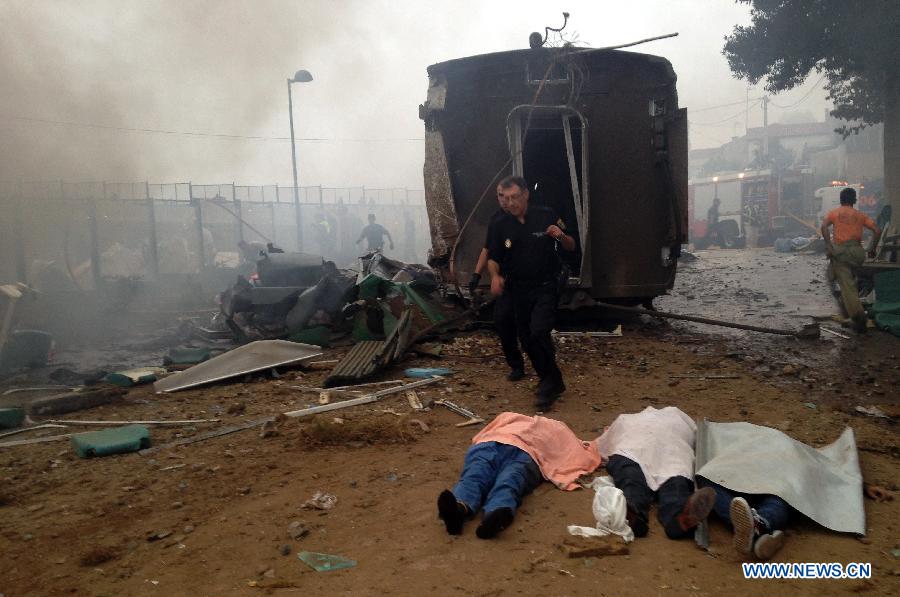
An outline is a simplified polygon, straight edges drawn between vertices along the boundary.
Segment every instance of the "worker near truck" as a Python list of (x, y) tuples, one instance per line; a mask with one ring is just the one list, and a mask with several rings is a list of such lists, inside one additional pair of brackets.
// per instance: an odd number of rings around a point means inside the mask
[(367, 242), (367, 247), (369, 251), (373, 251), (382, 252), (384, 244), (384, 237), (386, 236), (390, 244), (390, 249), (394, 250), (394, 242), (389, 232), (382, 225), (377, 223), (375, 214), (368, 214), (368, 225), (363, 228), (356, 244), (359, 244), (365, 238)]
[[(525, 378), (524, 363), (524, 357), (519, 345), (520, 341), (518, 335), (512, 299), (510, 293), (503, 293), (495, 298), (493, 317), (496, 330), (501, 343), (501, 347), (510, 370), (506, 377), (508, 381), (517, 381)], [(507, 214), (507, 203), (502, 191), (502, 187), (498, 185), (496, 190), (499, 207), (495, 213), (490, 218), (484, 246), (481, 251), (468, 287), (470, 295), (474, 298), (484, 270), (486, 269), (488, 261), (488, 251), (491, 241), (490, 234), (493, 224)]]
[[(863, 227), (873, 231), (873, 239), (867, 255), (874, 260), (876, 247), (880, 239), (882, 232), (870, 217), (854, 208), (857, 198), (856, 190), (848, 186), (840, 192), (840, 206), (828, 212), (824, 218), (821, 227), (821, 233), (826, 245), (826, 253), (829, 259), (827, 275), (830, 285), (836, 280), (839, 286), (842, 303), (857, 332), (865, 333), (867, 324), (867, 315), (860, 302), (856, 279), (856, 269), (865, 262), (866, 252), (862, 246)], [(829, 232), (828, 227), (833, 227), (833, 239)]]
[(555, 347), (550, 333), (554, 326), (560, 291), (564, 281), (564, 268), (557, 249), (572, 251), (576, 248), (575, 240), (564, 231), (565, 225), (553, 209), (543, 206), (529, 205), (529, 190), (525, 180), (517, 175), (502, 180), (499, 184), (503, 198), (507, 203), (507, 214), (491, 224), (489, 231), (488, 268), (491, 274), (491, 293), (498, 297), (507, 291), (511, 298), (520, 339), (540, 380), (536, 393), (538, 397), (536, 408), (547, 411), (565, 389), (563, 377), (555, 359)]

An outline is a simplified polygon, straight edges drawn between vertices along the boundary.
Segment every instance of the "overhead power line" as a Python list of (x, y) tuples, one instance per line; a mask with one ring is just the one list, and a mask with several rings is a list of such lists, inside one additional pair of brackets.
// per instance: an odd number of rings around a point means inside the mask
[[(706, 107), (697, 109), (689, 108), (689, 112), (693, 114), (702, 112), (709, 111), (732, 106), (745, 104), (747, 100), (744, 99), (739, 101)], [(750, 100), (758, 100), (762, 98), (750, 98)]]
[(823, 73), (822, 75), (813, 85), (802, 98), (795, 102), (791, 104), (783, 106), (770, 101), (770, 105), (782, 109), (787, 109), (792, 108), (802, 103), (808, 99), (815, 90), (819, 89), (819, 83), (825, 78), (826, 74)]
[[(59, 120), (20, 116), (0, 116), (0, 118), (8, 120), (63, 126), (108, 130), (124, 132), (154, 134), (175, 135), (231, 140), (274, 141), (279, 142), (290, 141), (290, 137), (258, 135), (249, 135), (190, 131), (135, 127), (127, 127), (102, 124)], [(422, 142), (425, 138), (296, 138), (297, 142)]]
[(756, 100), (743, 110), (727, 118), (721, 120), (710, 122), (701, 122), (689, 121), (690, 125), (703, 126), (711, 126), (720, 125), (725, 123), (736, 119), (745, 115), (748, 110), (758, 105), (761, 100)]

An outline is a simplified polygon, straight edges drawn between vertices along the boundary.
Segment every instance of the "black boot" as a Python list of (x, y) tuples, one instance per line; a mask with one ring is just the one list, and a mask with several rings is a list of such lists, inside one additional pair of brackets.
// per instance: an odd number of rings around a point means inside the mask
[(545, 410), (549, 409), (566, 389), (561, 372), (557, 369), (556, 371), (544, 379), (538, 387), (538, 399), (535, 405), (538, 410)]
[(511, 508), (503, 507), (490, 512), (485, 515), (483, 520), (476, 530), (476, 535), (482, 539), (490, 539), (506, 528), (512, 523), (514, 516)]
[(439, 496), (437, 503), (438, 507), (439, 517), (444, 521), (448, 535), (460, 535), (467, 512), (466, 507), (458, 501), (452, 492), (448, 490), (443, 490)]
[(512, 382), (520, 380), (525, 377), (525, 373), (523, 368), (514, 368), (507, 374), (507, 380)]

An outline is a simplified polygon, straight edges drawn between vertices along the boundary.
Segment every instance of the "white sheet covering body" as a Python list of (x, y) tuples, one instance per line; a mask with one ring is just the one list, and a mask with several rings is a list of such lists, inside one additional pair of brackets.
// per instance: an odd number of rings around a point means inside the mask
[(649, 406), (639, 413), (619, 415), (598, 439), (598, 448), (604, 461), (616, 454), (629, 458), (640, 465), (650, 489), (656, 491), (667, 479), (677, 476), (693, 479), (695, 438), (697, 427), (693, 420), (678, 408), (669, 406), (659, 409)]
[(778, 430), (743, 422), (719, 423), (705, 421), (700, 424), (697, 440), (697, 475), (737, 492), (753, 494), (770, 494), (780, 497), (797, 510), (828, 529), (843, 532), (865, 534), (865, 519), (862, 480), (853, 430), (848, 427), (834, 443), (817, 449), (795, 440)]

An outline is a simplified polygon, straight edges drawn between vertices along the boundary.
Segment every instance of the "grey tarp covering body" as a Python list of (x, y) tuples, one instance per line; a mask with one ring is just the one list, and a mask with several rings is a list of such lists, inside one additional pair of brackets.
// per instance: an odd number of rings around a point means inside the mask
[(697, 433), (696, 474), (736, 492), (775, 495), (783, 499), (795, 509), (828, 529), (864, 535), (865, 531), (862, 479), (853, 430), (847, 427), (835, 443), (816, 449), (793, 439), (778, 430), (743, 422), (721, 423), (702, 421)]
[(323, 350), (317, 346), (281, 340), (260, 340), (244, 345), (156, 382), (153, 387), (157, 393), (181, 390), (283, 365), (296, 364), (321, 355)]

